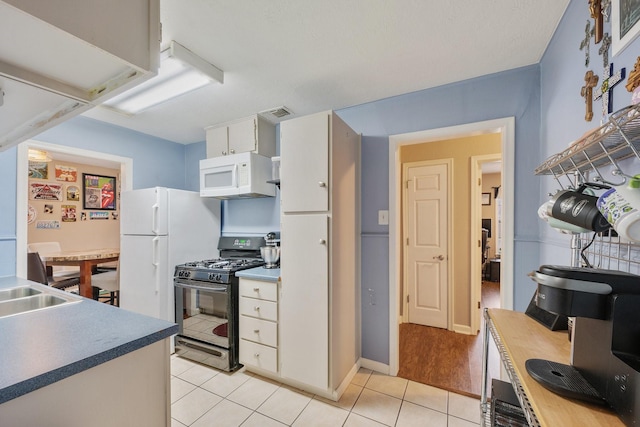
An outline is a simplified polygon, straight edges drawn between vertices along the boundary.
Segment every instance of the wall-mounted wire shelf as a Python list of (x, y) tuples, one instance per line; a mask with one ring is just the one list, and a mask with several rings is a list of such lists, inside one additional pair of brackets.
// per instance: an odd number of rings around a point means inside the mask
[(633, 274), (640, 275), (640, 244), (625, 242), (618, 237), (603, 233), (597, 233), (594, 238), (593, 234), (583, 234), (579, 235), (580, 245), (583, 254), (590, 264), (586, 265), (583, 259), (580, 260), (580, 266), (588, 266), (594, 268), (624, 271)]
[(599, 178), (604, 179), (598, 169), (610, 165), (620, 170), (617, 162), (632, 157), (640, 158), (640, 105), (632, 105), (611, 114), (608, 122), (582, 137), (565, 150), (550, 157), (535, 169), (535, 175), (553, 175), (560, 184), (559, 178), (569, 174), (578, 174), (583, 182), (587, 181), (587, 173), (592, 170)]

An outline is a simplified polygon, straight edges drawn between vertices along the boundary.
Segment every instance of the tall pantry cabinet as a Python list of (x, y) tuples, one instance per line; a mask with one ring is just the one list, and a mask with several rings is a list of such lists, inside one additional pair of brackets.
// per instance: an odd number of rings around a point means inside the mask
[(359, 177), (360, 137), (332, 111), (328, 111), (282, 122), (280, 126), (281, 182), (281, 254), (280, 345), (281, 377), (300, 383), (337, 398), (355, 372), (360, 354), (359, 243), (360, 215), (360, 182)]

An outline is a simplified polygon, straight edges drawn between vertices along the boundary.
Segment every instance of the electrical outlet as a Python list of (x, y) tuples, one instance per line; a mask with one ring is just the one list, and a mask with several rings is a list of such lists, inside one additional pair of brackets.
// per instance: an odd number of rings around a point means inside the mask
[(388, 225), (389, 223), (389, 211), (387, 210), (379, 210), (378, 213), (378, 224), (381, 225)]

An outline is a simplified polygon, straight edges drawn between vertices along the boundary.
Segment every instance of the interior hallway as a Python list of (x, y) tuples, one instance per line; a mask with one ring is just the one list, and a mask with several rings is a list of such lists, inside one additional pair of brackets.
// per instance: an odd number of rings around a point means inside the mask
[[(398, 376), (407, 379), (472, 397), (479, 398), (481, 393), (482, 357), (483, 335), (482, 331), (474, 336), (461, 334), (442, 329), (407, 323), (400, 324), (399, 340), (400, 344), (399, 355), (399, 369)], [(496, 282), (482, 281), (482, 308), (500, 308), (500, 283)], [(489, 384), (492, 377), (499, 378), (500, 363), (497, 350), (491, 340), (489, 355)]]

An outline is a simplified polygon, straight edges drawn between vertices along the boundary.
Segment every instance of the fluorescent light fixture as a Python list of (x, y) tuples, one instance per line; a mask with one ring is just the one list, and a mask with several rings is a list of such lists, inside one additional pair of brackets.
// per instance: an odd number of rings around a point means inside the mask
[(136, 114), (174, 98), (215, 82), (223, 83), (223, 71), (199, 57), (189, 50), (175, 41), (171, 41), (169, 48), (161, 52), (161, 64), (157, 76), (101, 104), (128, 114)]

